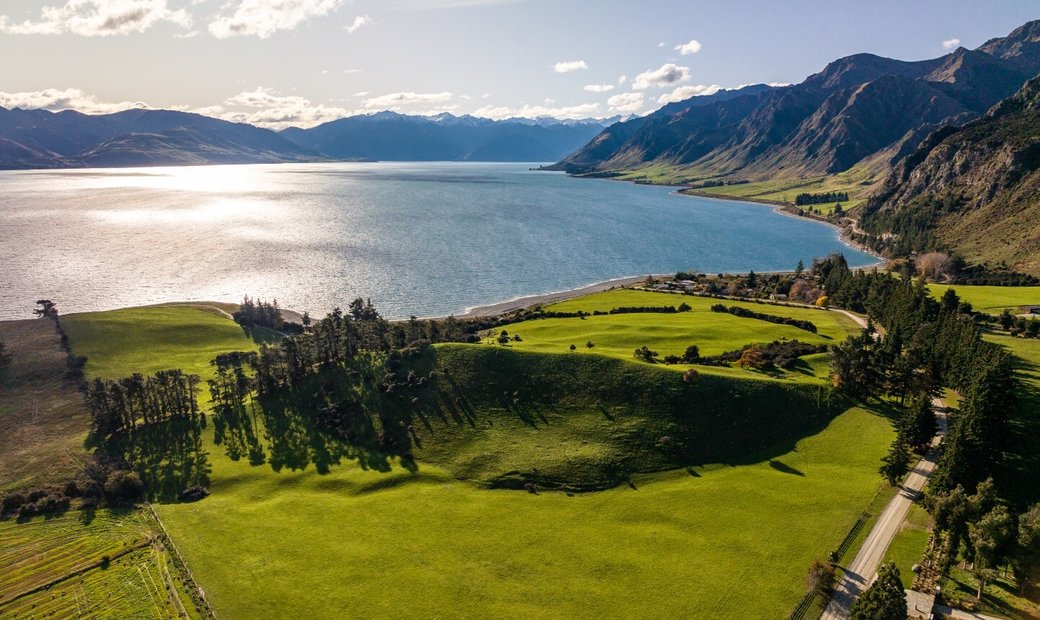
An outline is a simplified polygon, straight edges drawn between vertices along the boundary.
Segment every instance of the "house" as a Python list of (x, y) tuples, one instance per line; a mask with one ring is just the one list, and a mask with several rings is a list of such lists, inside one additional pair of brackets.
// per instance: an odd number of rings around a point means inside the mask
[(785, 301), (789, 298), (787, 294), (777, 293), (773, 293), (768, 297), (772, 300), (780, 300)]

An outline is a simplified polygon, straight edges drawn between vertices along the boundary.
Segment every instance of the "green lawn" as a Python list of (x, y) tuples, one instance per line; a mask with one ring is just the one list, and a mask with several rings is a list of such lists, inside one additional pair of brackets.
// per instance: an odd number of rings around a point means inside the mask
[(1005, 286), (943, 285), (931, 284), (929, 288), (933, 296), (937, 299), (941, 298), (948, 288), (953, 288), (961, 300), (972, 304), (973, 309), (998, 316), (1005, 308), (1015, 312), (1025, 305), (1040, 306), (1040, 286), (1010, 287)]
[[(633, 361), (633, 350), (645, 345), (664, 355), (682, 355), (688, 346), (697, 345), (704, 356), (716, 355), (752, 343), (765, 344), (780, 339), (797, 340), (814, 344), (835, 344), (859, 329), (854, 321), (839, 313), (807, 308), (712, 299), (704, 297), (621, 289), (586, 296), (548, 306), (546, 310), (565, 312), (608, 311), (613, 308), (627, 306), (677, 306), (686, 302), (693, 311), (673, 314), (649, 313), (591, 316), (584, 318), (555, 318), (526, 321), (504, 327), (510, 336), (520, 335), (521, 342), (511, 342), (506, 346), (517, 350), (556, 353), (567, 353), (572, 344), (578, 348), (575, 354), (596, 354)], [(790, 326), (709, 311), (715, 303), (747, 308), (757, 312), (812, 321), (818, 328), (818, 334)], [(827, 355), (806, 360), (807, 366), (781, 376), (800, 381), (827, 378)], [(764, 374), (737, 369), (697, 366), (704, 373), (750, 377)], [(685, 369), (690, 365), (675, 365), (668, 368)], [(494, 337), (485, 340), (488, 344), (496, 342)], [(591, 340), (594, 348), (586, 347)]]

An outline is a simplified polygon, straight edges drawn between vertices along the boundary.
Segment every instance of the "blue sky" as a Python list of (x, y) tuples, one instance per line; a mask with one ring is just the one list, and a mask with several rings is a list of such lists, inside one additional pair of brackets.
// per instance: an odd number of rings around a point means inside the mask
[(1040, 3), (1029, 0), (991, 0), (987, 2), (913, 0), (852, 2), (805, 0), (772, 1), (400, 0), (3, 0), (0, 11), (0, 105), (103, 112), (135, 106), (184, 109), (272, 127), (307, 126), (346, 115), (391, 109), (407, 113), (471, 113), (492, 117), (522, 116), (595, 117), (648, 112), (668, 101), (749, 83), (795, 83), (841, 56), (864, 51), (907, 60), (936, 57), (959, 45), (971, 48), (1040, 16)]

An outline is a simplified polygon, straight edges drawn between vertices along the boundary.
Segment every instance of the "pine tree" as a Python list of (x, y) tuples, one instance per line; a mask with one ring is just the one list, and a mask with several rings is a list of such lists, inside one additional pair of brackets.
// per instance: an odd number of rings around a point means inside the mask
[(907, 616), (907, 607), (904, 588), (901, 582), (899, 570), (893, 562), (887, 562), (879, 568), (877, 580), (856, 600), (851, 609), (850, 620), (905, 620)]
[(892, 486), (896, 486), (901, 478), (909, 471), (910, 465), (910, 460), (906, 448), (905, 438), (901, 430), (894, 440), (890, 448), (889, 454), (883, 458), (883, 463), (879, 471)]

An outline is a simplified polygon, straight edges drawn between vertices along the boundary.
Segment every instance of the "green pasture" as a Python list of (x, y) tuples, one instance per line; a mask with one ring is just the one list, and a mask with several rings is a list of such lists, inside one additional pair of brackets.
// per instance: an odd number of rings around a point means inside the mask
[(1005, 308), (1017, 314), (1022, 306), (1040, 306), (1040, 286), (1027, 286), (1019, 287), (968, 285), (945, 285), (931, 284), (929, 288), (933, 296), (938, 300), (949, 288), (953, 288), (962, 301), (970, 303), (975, 310), (984, 312), (998, 316)]

